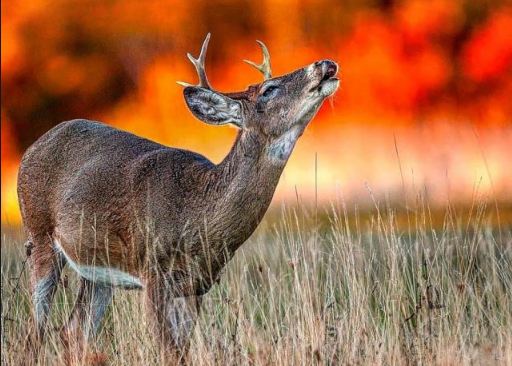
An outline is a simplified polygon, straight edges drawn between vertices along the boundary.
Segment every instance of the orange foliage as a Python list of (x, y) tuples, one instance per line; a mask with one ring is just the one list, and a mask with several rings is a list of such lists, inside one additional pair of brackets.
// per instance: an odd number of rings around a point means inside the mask
[(16, 218), (15, 176), (20, 154), (36, 137), (61, 120), (80, 117), (95, 118), (166, 144), (198, 151), (218, 162), (229, 148), (235, 132), (232, 128), (207, 126), (195, 120), (185, 106), (178, 80), (195, 82), (196, 76), (185, 55), (188, 50), (195, 54), (205, 33), (210, 30), (213, 35), (207, 62), (207, 70), (212, 84), (220, 90), (239, 90), (261, 80), (261, 76), (241, 62), (242, 58), (259, 61), (261, 56), (254, 39), (263, 39), (270, 49), (274, 74), (278, 75), (322, 58), (332, 58), (341, 64), (341, 88), (335, 97), (326, 103), (300, 142), (284, 174), (278, 193), (279, 197), (295, 196), (295, 185), (304, 196), (312, 196), (315, 181), (314, 156), (318, 156), (317, 178), (321, 199), (327, 200), (342, 194), (346, 199), (368, 200), (367, 184), (378, 195), (425, 188), (431, 201), (442, 203), (449, 197), (464, 200), (471, 199), (476, 181), (481, 192), (512, 201), (512, 173), (509, 167), (512, 145), (512, 71), (512, 13), (510, 8), (476, 2), (406, 0), (392, 5), (342, 4), (334, 0), (238, 2), (231, 0), (215, 3), (198, 0), (75, 2), (38, 0), (27, 2), (2, 2), (2, 221), (9, 215)]
[(498, 78), (509, 77), (512, 70), (512, 8), (492, 15), (482, 26), (478, 28), (470, 41), (466, 46), (463, 59), (465, 72), (468, 77), (477, 82), (483, 82)]
[(18, 211), (16, 189), (17, 170), (19, 154), (14, 143), (13, 133), (11, 123), (2, 112), (1, 133), (1, 161), (2, 165), (1, 186), (1, 205), (2, 209), (1, 216), (2, 223), (9, 222), (16, 222), (18, 219)]

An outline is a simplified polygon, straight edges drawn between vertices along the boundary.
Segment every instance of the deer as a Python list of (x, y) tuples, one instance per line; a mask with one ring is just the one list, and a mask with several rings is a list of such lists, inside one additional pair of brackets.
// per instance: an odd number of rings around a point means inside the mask
[(204, 39), (198, 59), (187, 53), (200, 79), (197, 85), (181, 82), (185, 103), (196, 118), (210, 125), (231, 124), (238, 129), (235, 141), (226, 157), (217, 165), (196, 152), (169, 147), (95, 121), (80, 119), (63, 122), (47, 132), (28, 148), (21, 159), (17, 187), (22, 220), (27, 235), (35, 340), (36, 344), (43, 342), (53, 299), (64, 267), (68, 265), (79, 277), (78, 294), (69, 319), (62, 327), (60, 334), (68, 350), (70, 364), (85, 356), (87, 345), (95, 339), (115, 289), (142, 290), (151, 331), (158, 340), (164, 359), (170, 362), (186, 362), (192, 332), (198, 317), (203, 297), (220, 278), (222, 271), (239, 247), (249, 238), (261, 221), (270, 204), (284, 168), (298, 140), (326, 98), (334, 94), (339, 85), (338, 65), (329, 59), (321, 60), (282, 76), (272, 77), (269, 51), (263, 42), (257, 41), (263, 53), (262, 64), (244, 60), (262, 73), (265, 80), (240, 92), (220, 92), (211, 87), (205, 71), (205, 60), (210, 34)]

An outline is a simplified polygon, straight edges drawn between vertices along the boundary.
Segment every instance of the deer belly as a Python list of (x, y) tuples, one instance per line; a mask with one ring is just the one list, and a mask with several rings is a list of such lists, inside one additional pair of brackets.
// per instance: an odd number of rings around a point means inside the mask
[(76, 262), (65, 252), (60, 244), (57, 240), (54, 240), (54, 244), (57, 251), (64, 255), (69, 266), (82, 277), (93, 282), (128, 289), (142, 289), (143, 285), (140, 279), (126, 272), (112, 267), (88, 265), (80, 264)]

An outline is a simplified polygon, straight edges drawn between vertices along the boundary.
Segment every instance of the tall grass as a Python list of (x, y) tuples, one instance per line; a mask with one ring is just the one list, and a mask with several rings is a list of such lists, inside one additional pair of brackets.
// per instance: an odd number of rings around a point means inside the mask
[[(271, 214), (228, 265), (220, 283), (205, 296), (200, 317), (192, 339), (190, 362), (195, 365), (254, 364), (261, 365), (362, 364), (512, 364), (512, 228), (505, 223), (493, 230), (492, 217), (496, 212), (482, 204), (474, 207), (464, 215), (459, 215), (452, 207), (434, 215), (424, 204), (400, 214), (388, 207), (382, 209), (378, 205), (368, 214), (349, 213), (342, 207), (332, 207), (321, 213), (299, 207)], [(23, 237), (4, 230), (2, 237), (2, 363), (16, 366), (25, 351), (25, 339), (29, 332), (30, 304), (27, 271), (22, 270), (24, 261)], [(119, 290), (116, 294), (96, 346), (109, 354), (112, 365), (159, 365), (159, 355), (147, 328), (140, 292)], [(66, 270), (68, 286), (58, 291), (52, 316), (52, 326), (58, 328), (70, 313), (76, 282), (76, 275)], [(64, 355), (55, 330), (47, 338), (41, 365), (60, 364)]]

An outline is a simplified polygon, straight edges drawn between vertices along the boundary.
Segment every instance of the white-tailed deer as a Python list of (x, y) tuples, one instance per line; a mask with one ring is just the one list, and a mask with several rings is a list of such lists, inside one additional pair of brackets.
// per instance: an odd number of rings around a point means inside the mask
[(283, 76), (272, 78), (268, 50), (260, 41), (264, 56), (262, 65), (253, 64), (264, 74), (265, 80), (242, 92), (221, 93), (210, 87), (204, 67), (209, 34), (204, 41), (198, 60), (188, 55), (196, 68), (200, 82), (196, 87), (185, 83), (184, 96), (188, 107), (197, 118), (209, 124), (220, 125), (231, 123), (240, 129), (230, 153), (217, 166), (199, 154), (165, 146), (97, 122), (78, 120), (63, 122), (49, 131), (31, 146), (23, 156), (18, 177), (18, 194), (24, 225), (28, 233), (31, 254), (29, 258), (35, 322), (39, 341), (43, 338), (52, 300), (63, 267), (67, 264), (81, 276), (79, 294), (71, 316), (62, 333), (67, 343), (80, 343), (93, 337), (111, 300), (114, 288), (141, 289), (146, 292), (147, 308), (155, 332), (169, 357), (181, 359), (187, 352), (190, 334), (196, 321), (202, 297), (218, 279), (220, 271), (256, 228), (269, 206), (282, 171), (298, 139), (325, 99), (336, 91), (338, 84), (336, 62), (322, 60)]

